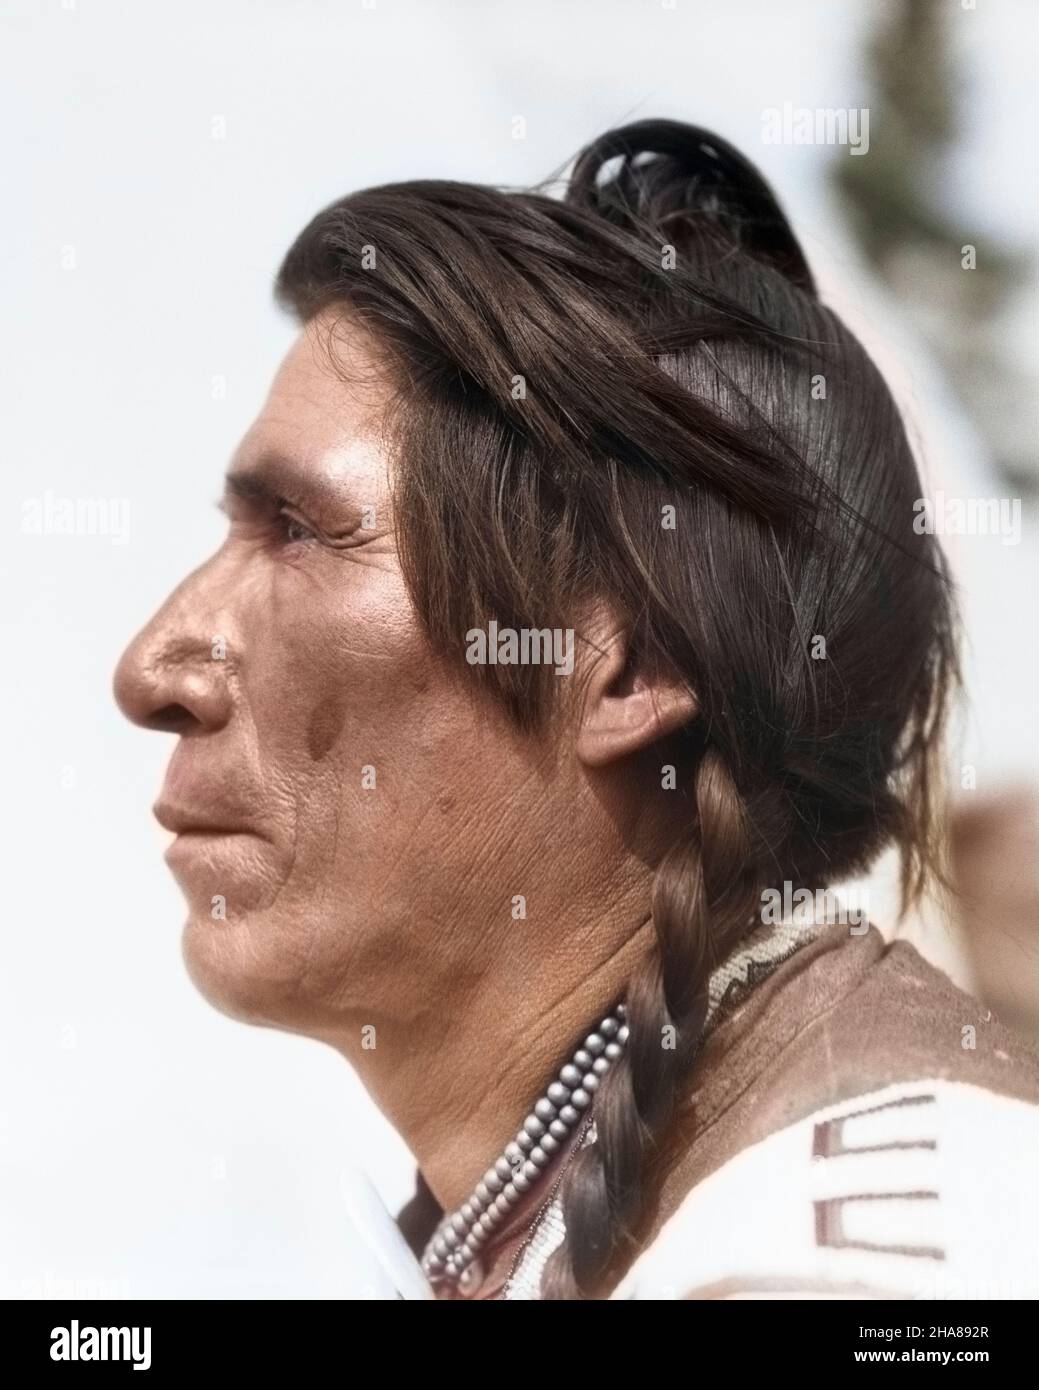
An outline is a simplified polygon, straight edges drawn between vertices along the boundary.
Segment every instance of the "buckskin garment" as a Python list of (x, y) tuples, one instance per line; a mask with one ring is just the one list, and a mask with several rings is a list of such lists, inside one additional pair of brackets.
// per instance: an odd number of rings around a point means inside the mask
[[(761, 927), (711, 978), (711, 1010), (684, 1102), (648, 1177), (649, 1209), (628, 1268), (611, 1286), (613, 1299), (776, 1298), (1034, 1298), (1039, 1296), (1039, 1205), (1034, 1184), (1039, 1151), (1039, 1055), (904, 941), (888, 945), (874, 926), (860, 934), (846, 925), (799, 926), (788, 920), (778, 927)], [(483, 1281), (467, 1296), (482, 1299), (536, 1299), (546, 1259), (566, 1235), (554, 1188), (578, 1145), (595, 1141), (593, 1119), (555, 1166), (549, 1182), (482, 1253)]]

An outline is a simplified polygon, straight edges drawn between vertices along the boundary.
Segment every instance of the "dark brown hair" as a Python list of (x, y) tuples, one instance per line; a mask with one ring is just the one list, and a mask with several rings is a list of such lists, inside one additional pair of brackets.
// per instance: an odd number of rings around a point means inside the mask
[[(493, 619), (509, 627), (567, 627), (588, 595), (607, 594), (627, 625), (633, 662), (677, 671), (696, 697), (698, 713), (686, 736), (688, 809), (655, 873), (652, 908), (658, 948), (626, 992), (630, 1042), (595, 1096), (597, 1140), (571, 1162), (561, 1192), (568, 1235), (545, 1273), (545, 1297), (594, 1297), (605, 1292), (632, 1257), (645, 1202), (647, 1172), (688, 1077), (702, 1029), (708, 971), (759, 908), (762, 887), (783, 881), (820, 886), (865, 869), (887, 844), (901, 849), (905, 902), (919, 895), (935, 855), (934, 788), (941, 724), (955, 670), (954, 621), (944, 560), (934, 540), (911, 525), (921, 484), (896, 406), (864, 348), (819, 299), (802, 251), (766, 182), (734, 148), (703, 129), (649, 120), (606, 133), (580, 155), (562, 196), (428, 180), (356, 192), (318, 214), (293, 244), (278, 275), (278, 298), (302, 319), (341, 303), (385, 344), (402, 388), (396, 427), (395, 495), (402, 565), (413, 600), (436, 648), (461, 660), (462, 634)], [(469, 666), (528, 731), (552, 716), (553, 677), (546, 666)], [(675, 1028), (675, 1049), (660, 1047), (665, 1025)]]

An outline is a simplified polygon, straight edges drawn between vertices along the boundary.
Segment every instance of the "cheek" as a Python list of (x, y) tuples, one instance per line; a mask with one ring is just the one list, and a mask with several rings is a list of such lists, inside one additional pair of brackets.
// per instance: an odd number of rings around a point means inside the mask
[(248, 664), (246, 699), (267, 802), (278, 812), (285, 874), (277, 902), (280, 950), (296, 942), (306, 956), (337, 963), (397, 934), (400, 923), (411, 921), (416, 893), (444, 893), (463, 877), (491, 822), (487, 769), (504, 770), (507, 785), (524, 785), (523, 768), (515, 769), (496, 722), (477, 715), (461, 645), (457, 666), (433, 656), (398, 574), (365, 570), (327, 593), (295, 576), (300, 598), (258, 605), (254, 618), (261, 641)]
[(280, 785), (293, 788), (308, 823), (314, 828), (331, 800), (361, 784), (361, 768), (371, 764), (377, 771), (419, 733), (429, 711), (419, 712), (430, 681), (431, 655), (400, 576), (394, 571), (355, 561), (344, 561), (336, 582), (321, 586), (302, 573), (286, 572), (257, 605), (251, 617), (253, 637), (246, 696), (259, 758)]
[(347, 716), (347, 706), (344, 694), (333, 694), (317, 701), (307, 718), (305, 737), (307, 753), (312, 761), (318, 762), (324, 759), (336, 744)]

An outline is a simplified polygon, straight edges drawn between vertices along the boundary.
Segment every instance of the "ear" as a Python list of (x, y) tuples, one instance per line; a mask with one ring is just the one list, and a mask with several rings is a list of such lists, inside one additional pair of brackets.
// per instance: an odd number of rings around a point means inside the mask
[(698, 706), (694, 695), (673, 675), (636, 668), (631, 658), (628, 634), (605, 604), (597, 604), (582, 631), (588, 665), (584, 677), (576, 744), (577, 755), (586, 766), (601, 767), (647, 747), (684, 726), (696, 716)]

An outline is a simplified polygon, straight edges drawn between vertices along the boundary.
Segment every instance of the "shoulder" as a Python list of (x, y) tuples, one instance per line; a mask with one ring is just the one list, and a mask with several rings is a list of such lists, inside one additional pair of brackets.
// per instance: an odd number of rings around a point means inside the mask
[(1025, 1039), (1008, 1029), (988, 1008), (956, 986), (906, 941), (888, 945), (875, 929), (856, 939), (832, 929), (784, 963), (763, 989), (722, 1024), (703, 1052), (676, 1136), (681, 1149), (699, 1148), (707, 1167), (692, 1163), (687, 1187), (737, 1150), (828, 1104), (896, 1084), (921, 1080), (956, 1081), (1039, 1105), (1039, 1055)]
[[(905, 942), (889, 945), (873, 930), (864, 938), (830, 936), (795, 954), (722, 1025), (704, 1050), (692, 1090), (675, 1130), (657, 1207), (640, 1256), (616, 1291), (617, 1297), (779, 1296), (785, 1287), (792, 1296), (935, 1297), (944, 1285), (968, 1297), (1035, 1296), (1039, 1289), (1021, 1256), (1039, 1240), (1039, 1203), (1024, 1158), (1039, 1146), (1039, 1054)], [(992, 1283), (1008, 1292), (969, 1292)], [(1031, 1295), (1013, 1292), (1031, 1279)]]
[(1008, 1096), (1039, 1103), (1039, 1055), (1027, 1040), (1004, 1025), (987, 1007), (959, 988), (906, 941), (886, 946), (870, 969), (865, 970), (852, 989), (807, 1026), (787, 1060), (791, 1067), (824, 1051), (834, 1074), (829, 1085), (844, 1093), (924, 1077), (969, 1083)]
[(691, 1190), (612, 1294), (617, 1299), (784, 1297), (877, 1298), (1034, 1298), (1039, 1296), (1039, 1276), (1032, 1253), (1039, 1242), (1039, 1202), (1030, 1158), (1039, 1150), (1039, 1106), (962, 1081), (922, 1078), (855, 1095), (815, 1111), (737, 1153)]

